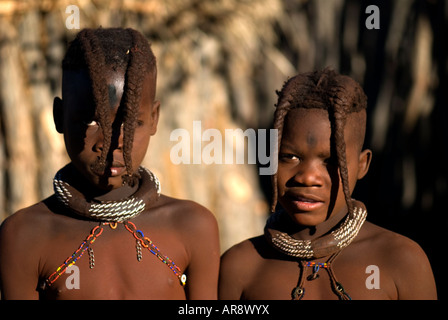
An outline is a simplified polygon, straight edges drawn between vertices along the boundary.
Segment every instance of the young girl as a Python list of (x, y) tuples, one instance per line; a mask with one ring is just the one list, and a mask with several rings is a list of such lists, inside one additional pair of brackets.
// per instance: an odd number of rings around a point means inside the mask
[(54, 98), (54, 118), (57, 131), (63, 134), (67, 151), (71, 161), (67, 166), (58, 171), (54, 179), (54, 195), (28, 208), (22, 209), (5, 220), (0, 230), (0, 273), (2, 298), (9, 299), (216, 299), (219, 263), (219, 245), (216, 219), (208, 210), (193, 202), (174, 199), (160, 194), (160, 182), (151, 171), (140, 166), (147, 150), (150, 137), (156, 133), (160, 107), (159, 101), (155, 100), (157, 71), (155, 58), (147, 41), (139, 32), (131, 29), (101, 29), (83, 29), (71, 44), (63, 61), (62, 99)]
[(365, 221), (367, 214), (366, 208), (362, 203), (351, 198), (356, 182), (366, 175), (373, 153), (363, 147), (366, 124), (366, 96), (357, 82), (328, 69), (319, 72), (300, 74), (288, 80), (281, 90), (275, 114), (274, 128), (278, 129), (279, 139), (278, 171), (273, 177), (274, 202), (272, 208), (273, 212), (266, 225), (264, 235), (249, 239), (229, 249), (222, 257), (219, 286), (219, 298), (224, 299), (437, 299), (433, 275), (426, 255), (418, 245), (409, 239)]

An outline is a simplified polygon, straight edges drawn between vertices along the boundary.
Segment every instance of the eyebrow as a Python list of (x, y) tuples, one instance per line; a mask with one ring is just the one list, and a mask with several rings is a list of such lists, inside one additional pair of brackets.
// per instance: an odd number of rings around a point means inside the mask
[(293, 145), (286, 142), (281, 142), (280, 145), (279, 150), (283, 147), (287, 149), (290, 149), (295, 150), (295, 147)]
[(330, 153), (332, 152), (320, 152), (319, 154), (318, 152), (318, 157), (322, 159), (326, 159), (334, 157), (336, 157), (336, 153), (332, 154)]
[[(283, 142), (285, 143), (281, 143), (279, 150), (280, 152), (281, 148), (284, 148), (290, 150), (295, 153), (302, 154), (304, 153), (299, 150), (297, 150), (297, 148), (291, 144), (287, 142)], [(337, 156), (336, 155), (335, 151), (332, 155), (331, 150), (320, 151), (317, 155), (319, 158), (324, 159), (325, 159)]]

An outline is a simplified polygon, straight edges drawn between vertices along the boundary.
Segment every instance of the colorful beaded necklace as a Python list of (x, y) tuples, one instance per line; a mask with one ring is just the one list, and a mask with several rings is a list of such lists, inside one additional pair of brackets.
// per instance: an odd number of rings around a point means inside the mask
[(330, 256), (331, 257), (325, 262), (316, 262), (303, 260), (299, 260), (300, 274), (297, 286), (292, 290), (291, 295), (292, 300), (301, 300), (305, 293), (305, 288), (304, 284), (306, 271), (307, 272), (308, 267), (312, 267), (312, 274), (305, 278), (309, 281), (315, 280), (320, 277), (318, 273), (321, 268), (326, 270), (329, 275), (331, 284), (332, 291), (336, 294), (339, 300), (351, 300), (350, 296), (345, 290), (341, 283), (337, 280), (332, 268), (332, 264), (335, 259), (340, 252), (340, 251)]
[(185, 286), (186, 282), (186, 276), (181, 270), (169, 257), (162, 254), (159, 249), (152, 241), (152, 240), (145, 236), (142, 231), (137, 229), (134, 223), (127, 221), (122, 222), (116, 222), (112, 223), (108, 222), (104, 222), (99, 225), (94, 227), (91, 232), (74, 253), (70, 256), (45, 280), (46, 285), (51, 286), (66, 270), (68, 268), (75, 264), (83, 255), (87, 250), (89, 257), (89, 266), (92, 270), (95, 266), (95, 261), (93, 248), (91, 246), (95, 241), (104, 231), (103, 225), (109, 225), (111, 229), (116, 229), (118, 224), (119, 223), (124, 225), (126, 229), (136, 238), (137, 259), (140, 263), (142, 259), (142, 246), (158, 258), (162, 262), (167, 265), (178, 278), (182, 286)]
[(89, 266), (92, 270), (95, 266), (95, 260), (92, 245), (104, 230), (103, 226), (109, 225), (111, 229), (116, 229), (119, 222), (124, 225), (126, 229), (133, 235), (136, 240), (137, 259), (140, 263), (142, 259), (142, 247), (147, 249), (161, 261), (169, 267), (179, 280), (183, 287), (186, 283), (186, 275), (182, 273), (181, 269), (168, 257), (161, 253), (158, 247), (140, 230), (129, 219), (133, 218), (140, 214), (152, 202), (156, 201), (160, 195), (160, 183), (156, 176), (150, 171), (143, 167), (138, 168), (141, 176), (139, 187), (137, 191), (133, 195), (128, 198), (117, 201), (88, 201), (79, 191), (74, 188), (66, 181), (64, 173), (66, 172), (67, 166), (56, 173), (54, 180), (54, 188), (57, 199), (61, 202), (73, 212), (81, 216), (90, 220), (95, 220), (101, 223), (93, 228), (90, 233), (74, 253), (65, 260), (45, 281), (43, 285), (51, 286), (68, 268), (76, 263), (84, 254), (87, 250), (89, 257)]

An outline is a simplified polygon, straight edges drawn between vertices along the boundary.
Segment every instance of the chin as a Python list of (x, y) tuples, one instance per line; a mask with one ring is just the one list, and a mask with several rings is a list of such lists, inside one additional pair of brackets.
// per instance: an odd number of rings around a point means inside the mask
[(326, 212), (316, 211), (298, 212), (296, 211), (294, 212), (286, 210), (293, 221), (298, 225), (305, 227), (314, 227), (320, 224), (325, 221), (326, 221), (327, 217), (327, 213)]
[(318, 215), (315, 215), (309, 212), (305, 212), (307, 213), (299, 213), (289, 214), (289, 215), (296, 224), (305, 227), (312, 227), (316, 226), (324, 221), (325, 220)]
[(123, 181), (121, 177), (121, 176), (119, 177), (106, 177), (104, 178), (105, 180), (103, 185), (103, 189), (108, 191), (119, 188), (123, 186)]

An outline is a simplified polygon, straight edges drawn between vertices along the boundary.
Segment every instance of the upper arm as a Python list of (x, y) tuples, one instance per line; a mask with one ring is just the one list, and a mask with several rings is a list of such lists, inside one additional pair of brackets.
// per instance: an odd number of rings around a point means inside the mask
[(219, 243), (219, 236), (217, 222), (212, 213), (203, 207), (197, 204), (192, 204), (193, 207), (188, 211), (188, 215), (184, 211), (185, 218), (180, 221), (182, 230), (186, 233), (184, 237), (189, 244), (186, 246), (189, 257), (189, 261), (187, 269), (187, 280), (186, 291), (188, 299), (212, 300), (217, 299), (217, 292), (219, 265), (220, 248)]
[(253, 247), (249, 240), (246, 240), (232, 247), (223, 254), (221, 258), (221, 264), (220, 269), (218, 290), (219, 294), (219, 299), (226, 300), (238, 300), (242, 298), (245, 287), (250, 278), (251, 271), (257, 264), (253, 256)]
[[(399, 300), (411, 300), (416, 299), (420, 300), (431, 299), (437, 299), (436, 285), (430, 263), (422, 248), (416, 243), (408, 238), (402, 237), (395, 246), (395, 250), (390, 250), (394, 252), (394, 263), (395, 267), (391, 266), (391, 271), (397, 290)], [(401, 266), (398, 268), (395, 266)]]
[(39, 277), (38, 274), (38, 261), (35, 257), (36, 252), (35, 247), (35, 242), (29, 240), (31, 239), (30, 234), (27, 230), (24, 219), (18, 213), (4, 220), (0, 228), (0, 288), (3, 299), (38, 299), (37, 285)]
[(231, 248), (226, 252), (223, 255), (221, 259), (221, 263), (219, 275), (218, 295), (220, 300), (239, 300), (242, 294), (242, 287), (240, 281), (238, 281), (238, 270), (235, 258)]

